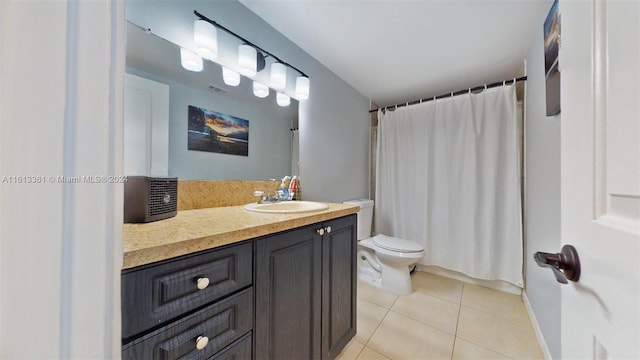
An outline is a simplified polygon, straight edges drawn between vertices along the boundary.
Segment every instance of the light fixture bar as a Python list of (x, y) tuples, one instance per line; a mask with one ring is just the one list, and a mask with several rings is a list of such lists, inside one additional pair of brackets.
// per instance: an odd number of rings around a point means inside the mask
[(226, 32), (240, 40), (244, 43), (253, 47), (257, 50), (265, 54), (274, 58), (278, 62), (294, 70), (303, 76), (308, 77), (305, 73), (288, 63), (285, 62), (273, 54), (267, 51), (241, 36), (227, 28), (214, 21), (194, 10), (194, 14), (200, 19), (208, 22), (218, 28)]

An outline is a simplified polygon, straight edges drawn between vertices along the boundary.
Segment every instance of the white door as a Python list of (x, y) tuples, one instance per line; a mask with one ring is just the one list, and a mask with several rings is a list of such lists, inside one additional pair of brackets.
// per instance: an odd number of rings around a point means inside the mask
[(124, 100), (124, 175), (131, 176), (168, 176), (169, 131), (169, 111), (170, 89), (168, 85), (126, 73), (125, 77)]
[(579, 281), (562, 287), (562, 359), (640, 359), (640, 2), (615, 0), (603, 1), (566, 1), (560, 0), (561, 30), (560, 68), (562, 85), (561, 167), (562, 187), (561, 211), (562, 243), (574, 245), (579, 253), (582, 269)]

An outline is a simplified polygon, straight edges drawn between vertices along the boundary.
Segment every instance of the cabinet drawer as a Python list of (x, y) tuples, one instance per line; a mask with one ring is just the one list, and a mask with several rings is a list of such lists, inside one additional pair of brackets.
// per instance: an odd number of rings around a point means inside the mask
[(249, 333), (237, 340), (226, 349), (215, 355), (211, 360), (243, 360), (252, 359), (252, 333)]
[[(122, 277), (122, 338), (126, 340), (145, 331), (169, 322), (184, 314), (250, 285), (252, 281), (253, 252), (251, 241), (242, 244), (210, 251), (128, 271), (124, 271)], [(206, 283), (208, 278), (208, 286), (201, 289)]]
[[(150, 334), (123, 347), (122, 359), (204, 359), (211, 357), (243, 335), (251, 331), (253, 323), (253, 289), (249, 288), (241, 292), (160, 329), (155, 331)], [(202, 336), (208, 338), (208, 344), (199, 351), (196, 346), (197, 339)], [(242, 351), (239, 346), (238, 351)], [(220, 357), (224, 359), (228, 357)]]

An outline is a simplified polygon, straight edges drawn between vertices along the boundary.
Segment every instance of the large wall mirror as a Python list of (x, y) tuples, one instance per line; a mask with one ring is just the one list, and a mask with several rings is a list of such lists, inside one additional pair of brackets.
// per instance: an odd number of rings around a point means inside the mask
[[(280, 107), (276, 103), (274, 90), (265, 98), (258, 98), (253, 95), (251, 78), (242, 77), (239, 85), (235, 87), (226, 85), (222, 79), (222, 66), (205, 59), (203, 72), (188, 71), (180, 65), (180, 47), (128, 21), (126, 31), (125, 127), (125, 175), (173, 176), (182, 179), (251, 180), (271, 179), (296, 174), (295, 165), (297, 161), (297, 135), (292, 129), (297, 128), (298, 102), (292, 98), (289, 107)], [(195, 120), (193, 113), (189, 114), (189, 106), (231, 116), (248, 121), (248, 136), (225, 137), (224, 133), (217, 135), (208, 134), (205, 127), (200, 131), (195, 131), (189, 121), (203, 121), (203, 113)], [(237, 154), (189, 150), (189, 130), (193, 134), (202, 135), (202, 141), (213, 141), (226, 142), (229, 147), (235, 143), (248, 142), (248, 152)]]

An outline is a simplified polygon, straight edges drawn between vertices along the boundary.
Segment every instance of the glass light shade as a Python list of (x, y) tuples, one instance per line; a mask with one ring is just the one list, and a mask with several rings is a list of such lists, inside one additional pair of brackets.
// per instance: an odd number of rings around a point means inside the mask
[(190, 71), (199, 72), (203, 70), (203, 61), (202, 57), (191, 51), (187, 49), (182, 48), (180, 49), (181, 59), (181, 64), (185, 69)]
[(223, 74), (223, 80), (225, 84), (232, 86), (238, 86), (240, 82), (240, 74), (237, 72), (228, 68), (223, 66), (222, 68)]
[(282, 107), (285, 107), (290, 105), (290, 98), (288, 95), (279, 92), (278, 94), (277, 92), (277, 96), (276, 100), (278, 105)]
[(253, 92), (256, 97), (263, 98), (267, 97), (269, 94), (269, 87), (261, 83), (254, 81), (253, 84)]
[(216, 60), (218, 53), (217, 30), (215, 26), (204, 20), (196, 20), (194, 23), (194, 44), (196, 49), (196, 53), (202, 57), (211, 60)]
[(271, 87), (278, 91), (283, 91), (286, 86), (286, 80), (287, 76), (286, 67), (283, 63), (276, 62), (271, 65), (271, 70), (270, 77)]
[(300, 100), (305, 100), (309, 98), (310, 80), (308, 77), (304, 76), (298, 76), (296, 79), (295, 93), (296, 97)]
[(257, 59), (257, 53), (256, 49), (251, 46), (245, 44), (241, 44), (238, 49), (238, 56), (239, 72), (244, 75), (250, 77), (256, 75)]

